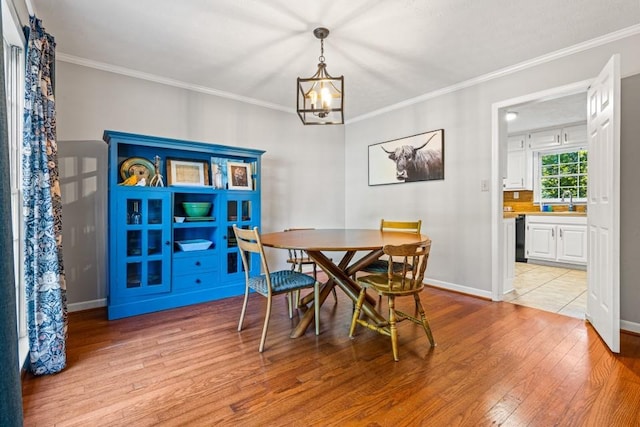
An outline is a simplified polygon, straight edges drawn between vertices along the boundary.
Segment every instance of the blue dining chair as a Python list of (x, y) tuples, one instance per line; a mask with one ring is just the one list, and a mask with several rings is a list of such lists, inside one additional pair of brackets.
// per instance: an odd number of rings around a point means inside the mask
[[(319, 313), (320, 308), (319, 295), (319, 282), (310, 276), (297, 271), (283, 270), (271, 272), (268, 265), (257, 227), (250, 229), (240, 229), (234, 223), (233, 228), (244, 267), (246, 285), (244, 300), (238, 327), (238, 332), (242, 331), (250, 290), (252, 289), (257, 293), (267, 298), (267, 306), (261, 339), (258, 352), (263, 352), (270, 318), (273, 296), (281, 294), (287, 294), (289, 309), (289, 318), (293, 317), (292, 293), (307, 288), (313, 288), (314, 296), (315, 332), (318, 336), (320, 330)], [(250, 254), (256, 254), (260, 256), (263, 273), (252, 271), (250, 267)]]

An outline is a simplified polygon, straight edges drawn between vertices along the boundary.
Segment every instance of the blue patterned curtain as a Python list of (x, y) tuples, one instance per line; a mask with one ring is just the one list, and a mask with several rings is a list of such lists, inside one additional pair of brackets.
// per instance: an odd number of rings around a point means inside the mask
[(53, 90), (53, 75), (55, 55), (55, 42), (53, 37), (44, 31), (41, 21), (31, 16), (26, 55), (26, 74), (23, 155), (23, 174), (25, 241), (25, 271), (28, 329), (30, 352), (30, 367), (33, 374), (49, 374), (58, 372), (66, 366), (67, 309), (66, 304), (66, 288), (62, 257), (62, 207), (58, 172), (56, 132), (55, 105)]

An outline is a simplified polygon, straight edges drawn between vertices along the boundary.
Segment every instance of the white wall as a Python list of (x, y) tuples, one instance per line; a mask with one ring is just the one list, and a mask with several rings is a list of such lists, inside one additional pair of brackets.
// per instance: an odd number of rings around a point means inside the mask
[[(262, 231), (267, 232), (292, 227), (340, 228), (344, 226), (344, 126), (303, 126), (297, 115), (272, 110), (217, 97), (58, 61), (56, 72), (57, 123), (61, 173), (70, 188), (81, 185), (78, 167), (80, 157), (88, 156), (97, 159), (95, 168), (106, 175), (106, 143), (101, 142), (104, 129), (267, 150), (263, 158)], [(84, 186), (84, 190), (66, 195), (63, 215), (63, 238), (65, 265), (68, 275), (68, 300), (78, 308), (86, 308), (92, 304), (80, 304), (106, 297), (106, 259), (104, 255), (106, 202), (105, 188), (96, 181), (95, 192)], [(271, 257), (273, 266), (284, 266), (284, 255), (274, 250)]]
[(620, 279), (621, 283), (620, 302), (621, 317), (625, 320), (640, 324), (640, 270), (638, 259), (640, 236), (640, 222), (637, 217), (640, 210), (640, 175), (637, 170), (640, 163), (640, 74), (622, 79), (621, 92), (621, 107), (622, 111), (621, 124), (621, 153), (620, 157), (621, 177), (620, 201), (621, 211), (620, 261), (621, 265)]
[[(422, 218), (424, 232), (432, 237), (433, 243), (428, 272), (429, 279), (434, 283), (479, 295), (491, 297), (491, 196), (489, 192), (481, 192), (481, 180), (489, 179), (491, 172), (491, 107), (493, 103), (595, 77), (613, 53), (621, 53), (621, 70), (623, 77), (640, 73), (640, 36), (634, 36), (581, 52), (431, 99), (368, 119), (349, 124), (346, 130), (346, 162), (349, 166), (346, 172), (346, 227), (375, 227), (380, 217), (403, 219)], [(445, 180), (369, 187), (367, 183), (367, 145), (441, 128), (445, 129)], [(632, 303), (622, 304), (622, 319), (638, 322), (640, 317), (632, 307), (640, 305), (640, 298)], [(635, 282), (624, 282), (621, 286), (623, 295), (637, 295)], [(637, 144), (637, 139), (622, 141), (622, 145)], [(640, 158), (636, 158), (634, 164), (640, 163)]]

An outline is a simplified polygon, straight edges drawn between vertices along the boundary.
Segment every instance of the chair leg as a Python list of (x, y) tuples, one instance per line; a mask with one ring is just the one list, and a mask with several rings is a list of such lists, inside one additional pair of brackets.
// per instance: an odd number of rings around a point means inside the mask
[(288, 292), (286, 295), (288, 306), (289, 318), (292, 319), (293, 317), (293, 305), (292, 296), (293, 292)]
[[(314, 262), (313, 267), (313, 277), (316, 282), (317, 280), (317, 266)], [(336, 305), (338, 301), (335, 286), (332, 288), (332, 292), (334, 299)]]
[(414, 296), (416, 306), (416, 310), (419, 312), (423, 327), (428, 337), (430, 343), (433, 348), (435, 343), (430, 326), (426, 317), (425, 312), (422, 305), (418, 294), (416, 293)]
[(360, 314), (362, 306), (366, 297), (366, 288), (363, 287), (360, 292), (358, 299), (355, 305), (351, 324), (349, 334), (349, 338), (353, 338)]
[(267, 298), (267, 305), (264, 324), (260, 343), (259, 350), (260, 353), (263, 352), (265, 344), (267, 332), (270, 317), (272, 302), (271, 294)]
[(246, 311), (248, 300), (249, 292), (249, 288), (250, 287), (246, 286), (244, 300), (241, 312), (241, 314), (238, 326), (239, 333), (242, 329)]
[(315, 331), (316, 335), (319, 335), (320, 331), (320, 284), (316, 281), (315, 285), (314, 286), (314, 304), (315, 326)]
[(393, 295), (389, 295), (388, 299), (389, 311), (389, 327), (391, 338), (392, 348), (394, 361), (399, 361), (398, 350), (398, 340), (396, 319), (395, 306), (395, 299)]

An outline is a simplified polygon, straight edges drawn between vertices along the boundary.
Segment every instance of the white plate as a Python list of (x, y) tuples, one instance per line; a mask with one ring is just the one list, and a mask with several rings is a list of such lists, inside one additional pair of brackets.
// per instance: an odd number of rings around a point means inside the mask
[(176, 241), (181, 250), (185, 251), (189, 251), (206, 250), (211, 246), (213, 242), (208, 240), (202, 239), (193, 239), (195, 240), (190, 240)]

